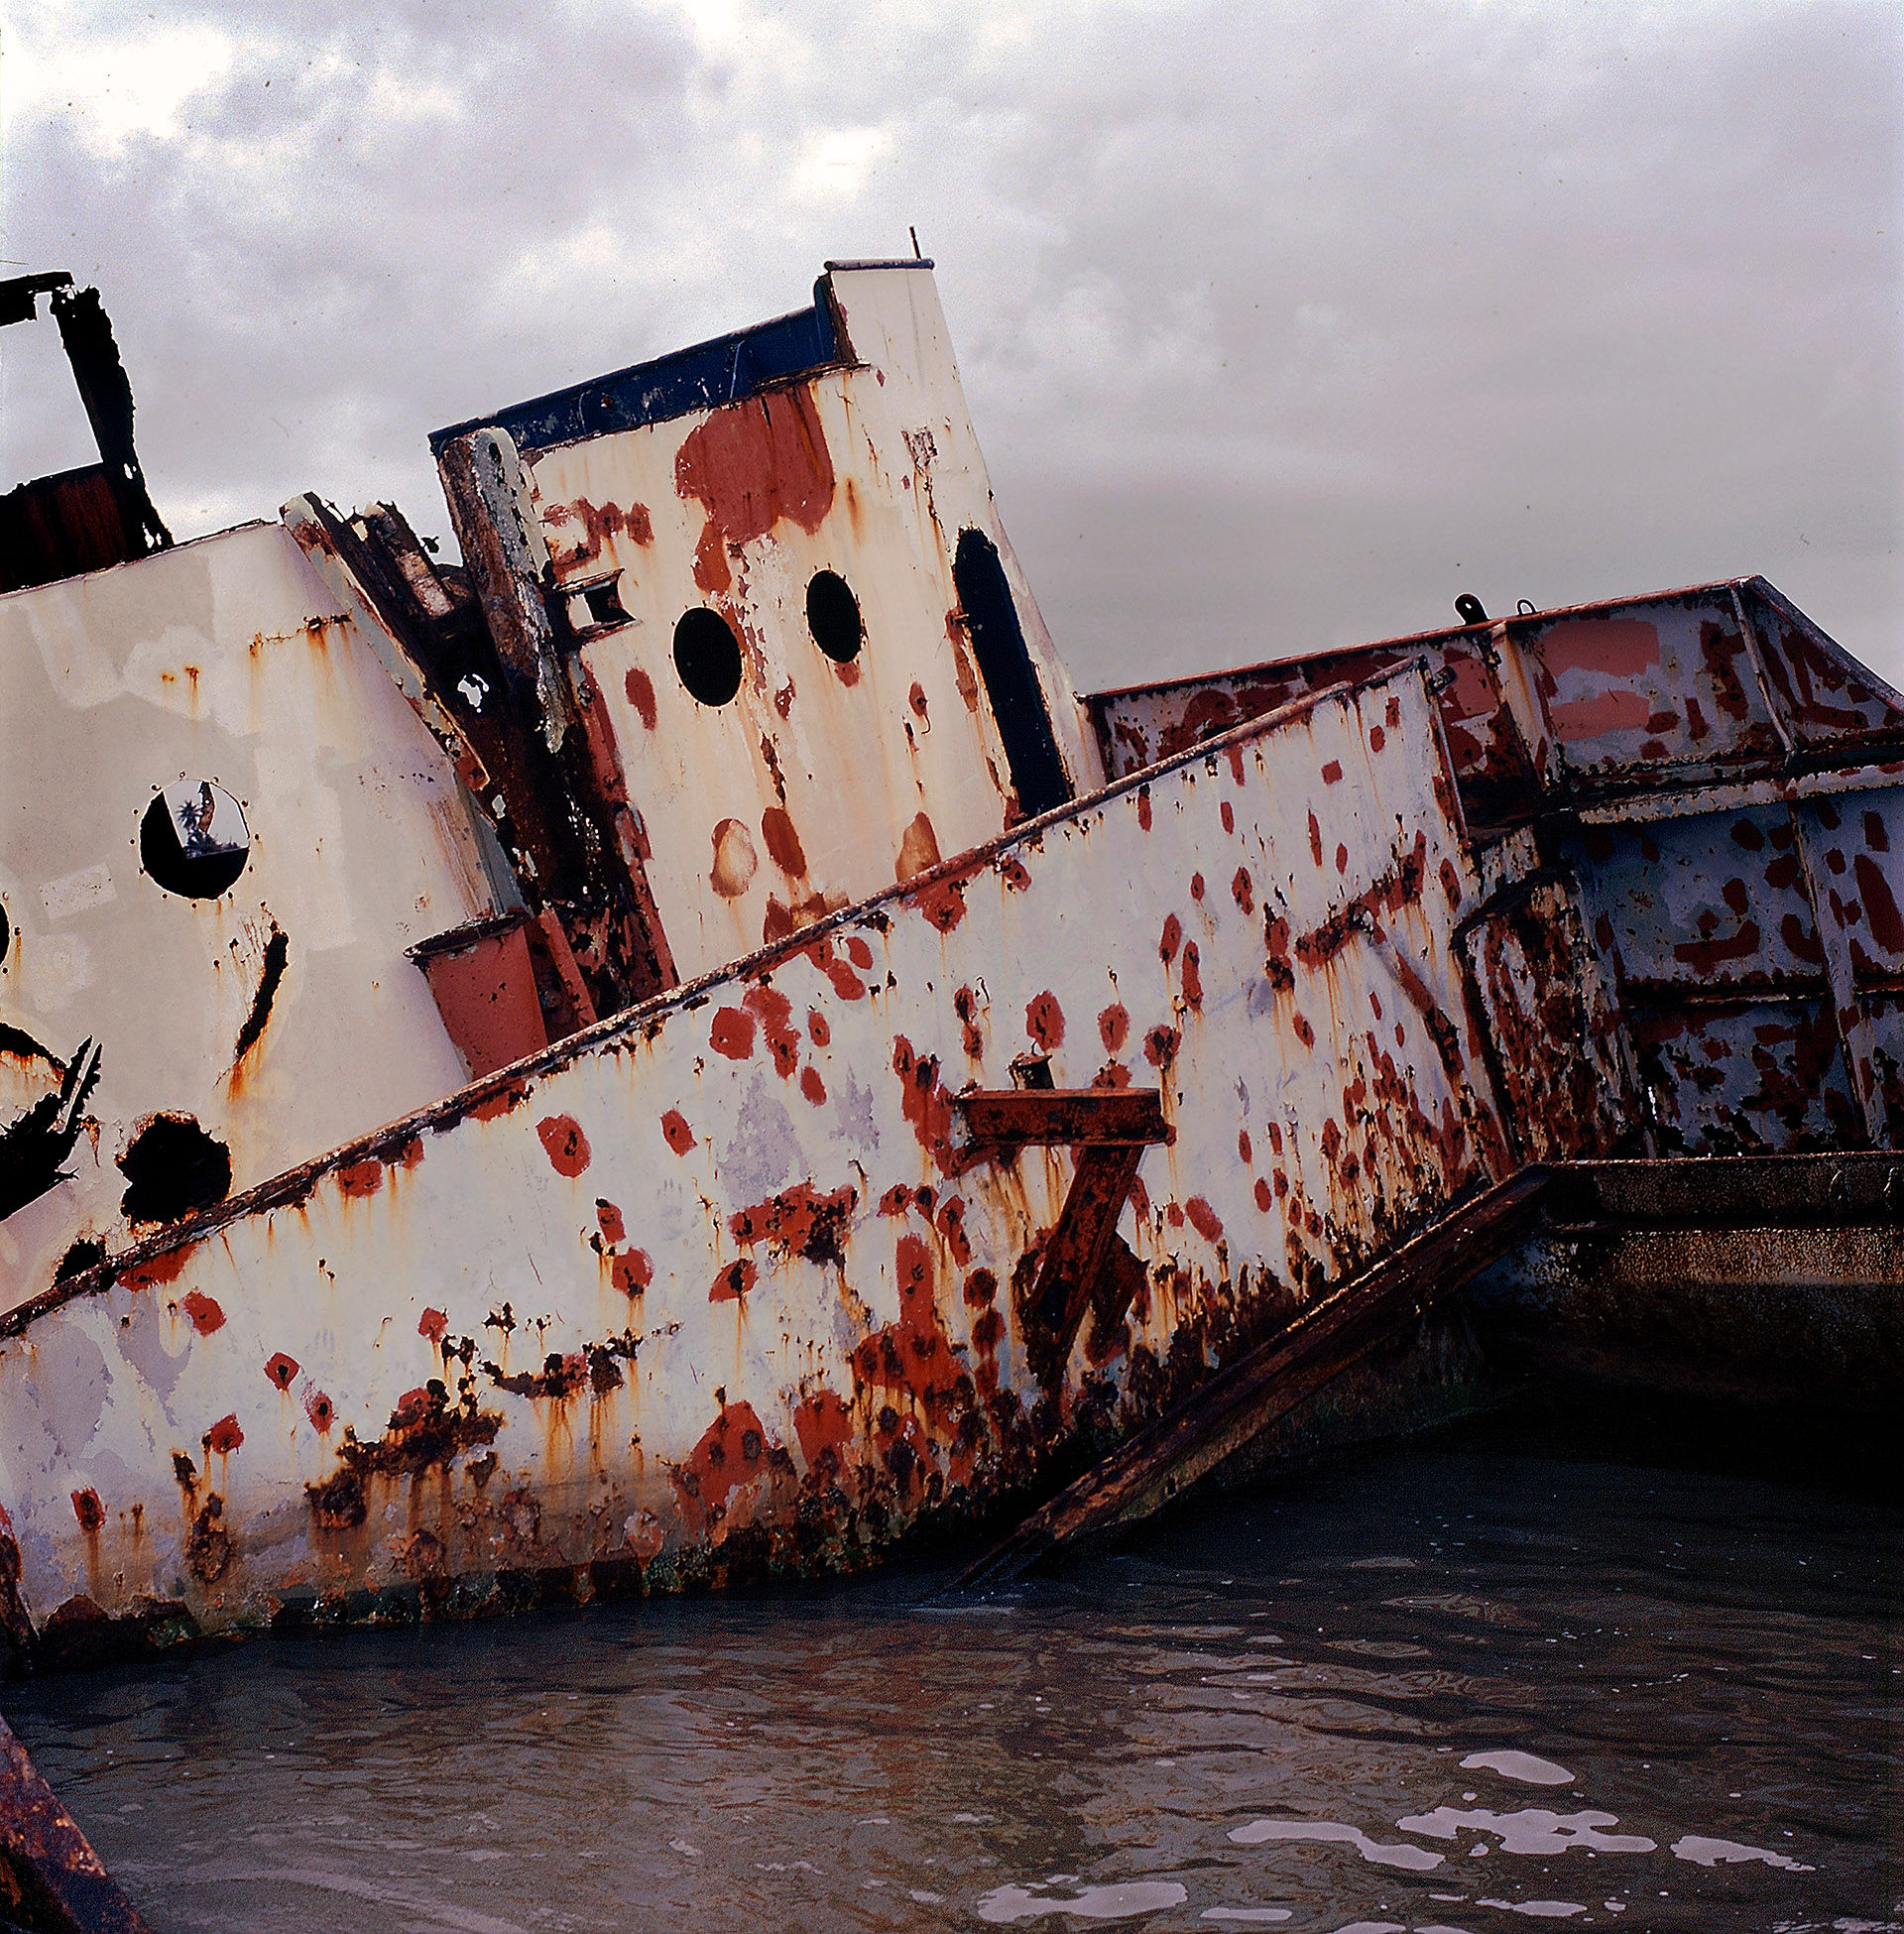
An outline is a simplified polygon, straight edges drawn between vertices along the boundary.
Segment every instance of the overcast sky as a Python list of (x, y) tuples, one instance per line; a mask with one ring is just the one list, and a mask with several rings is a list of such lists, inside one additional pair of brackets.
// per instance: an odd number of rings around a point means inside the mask
[[(179, 537), (265, 514), (304, 488), (347, 506), (393, 496), (430, 533), (447, 523), (423, 442), (427, 429), (802, 304), (823, 258), (904, 253), (914, 223), (937, 276), (1002, 509), (1053, 632), (1085, 687), (1381, 637), (1450, 622), (1455, 593), (1550, 606), (1760, 570), (1867, 662), (1904, 683), (1900, 273), (1904, 171), (1904, 5), (1080, 5), (458, 4), (314, 0), (163, 6), (3, 0), (4, 272), (62, 267), (103, 289), (138, 395), (140, 446), (159, 507)], [(0, 332), (0, 484), (91, 455), (45, 324)]]

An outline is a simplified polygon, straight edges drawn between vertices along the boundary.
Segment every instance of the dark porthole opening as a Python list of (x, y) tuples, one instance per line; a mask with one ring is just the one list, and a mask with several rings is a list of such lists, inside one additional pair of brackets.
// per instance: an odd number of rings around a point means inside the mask
[(165, 786), (150, 802), (141, 820), (139, 845), (142, 867), (163, 890), (191, 899), (214, 899), (229, 890), (243, 871), (249, 858), (250, 834), (239, 800), (211, 781), (180, 781)]
[(811, 577), (806, 594), (806, 612), (810, 633), (821, 651), (835, 663), (846, 664), (857, 658), (864, 642), (864, 625), (857, 598), (843, 576), (824, 568)]
[(682, 684), (700, 702), (713, 708), (733, 700), (741, 684), (742, 661), (739, 643), (730, 625), (718, 612), (703, 607), (687, 610), (678, 621), (673, 635), (673, 657)]

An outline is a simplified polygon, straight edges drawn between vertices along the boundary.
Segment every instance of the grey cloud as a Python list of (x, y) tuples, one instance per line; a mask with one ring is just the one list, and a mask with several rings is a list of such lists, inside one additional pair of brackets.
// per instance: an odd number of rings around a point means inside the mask
[[(1001, 502), (1054, 630), (1087, 684), (1439, 624), (1456, 590), (1554, 603), (1761, 568), (1866, 659), (1904, 677), (1899, 559), (1899, 15), (1885, 7), (1561, 9), (1441, 5), (750, 11), (724, 36), (664, 8), (445, 9), (416, 1), (367, 17), (338, 5), (193, 7), (168, 17), (232, 36), (232, 66), (182, 104), (173, 128), (106, 143), (80, 109), (15, 120), (9, 139), (7, 254), (98, 279), (122, 325), (155, 491), (185, 528), (269, 510), (299, 487), (353, 500), (395, 493), (427, 530), (442, 520), (421, 437), (428, 427), (793, 305), (826, 255), (893, 253), (915, 221), (939, 276)], [(76, 37), (139, 31), (137, 14), (77, 13)], [(32, 445), (37, 418), (9, 410), (9, 454)]]

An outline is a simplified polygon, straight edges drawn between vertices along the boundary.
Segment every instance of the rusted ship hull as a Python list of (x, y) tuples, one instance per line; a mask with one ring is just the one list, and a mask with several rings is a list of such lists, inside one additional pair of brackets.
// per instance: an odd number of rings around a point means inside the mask
[[(304, 1621), (454, 1615), (541, 1600), (849, 1570), (1040, 1495), (1181, 1407), (1393, 1256), (1424, 1254), (1535, 1163), (1899, 1147), (1904, 1064), (1904, 707), (1757, 579), (1073, 701), (1009, 557), (917, 266), (834, 276), (808, 316), (439, 435), (469, 582), (436, 571), (389, 513), (347, 521), (304, 499), (268, 527), (0, 599), (0, 667), (54, 749), (85, 719), (162, 718), (161, 772), (99, 778), (82, 810), (4, 854), (12, 1124), (0, 1239), (18, 1286), (0, 1328), (0, 1611), (19, 1657)], [(1558, 1295), (1580, 1251), (1553, 1233), (1486, 1280)], [(141, 950), (185, 1019), (139, 1043)], [(138, 828), (140, 866), (105, 857)]]

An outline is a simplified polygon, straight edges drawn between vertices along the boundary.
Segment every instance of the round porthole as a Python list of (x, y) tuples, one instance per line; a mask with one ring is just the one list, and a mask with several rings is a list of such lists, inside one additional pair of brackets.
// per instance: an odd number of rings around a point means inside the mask
[(859, 655), (864, 639), (864, 626), (857, 598), (845, 579), (833, 570), (821, 569), (810, 579), (806, 595), (806, 612), (810, 633), (821, 651), (836, 663), (850, 663)]
[(673, 635), (673, 657), (682, 684), (698, 701), (713, 708), (724, 705), (735, 697), (741, 681), (742, 660), (739, 643), (729, 623), (717, 612), (704, 607), (687, 610), (678, 621)]
[(166, 786), (154, 796), (141, 819), (139, 844), (143, 868), (162, 889), (188, 899), (214, 899), (229, 890), (243, 872), (249, 856), (250, 834), (239, 800), (213, 782), (181, 780)]

